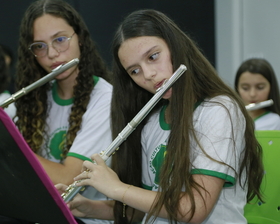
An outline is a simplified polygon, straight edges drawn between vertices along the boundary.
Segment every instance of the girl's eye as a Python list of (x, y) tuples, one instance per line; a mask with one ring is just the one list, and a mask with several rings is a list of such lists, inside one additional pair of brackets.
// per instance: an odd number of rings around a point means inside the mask
[(243, 86), (242, 89), (244, 91), (248, 91), (249, 89), (249, 87), (247, 87)]
[(154, 53), (156, 54), (152, 54), (149, 58), (149, 59), (154, 60), (158, 58), (159, 54), (160, 53)]
[(58, 37), (54, 39), (54, 42), (59, 43), (65, 42), (67, 38), (68, 37), (62, 36), (60, 37)]
[(263, 90), (264, 88), (264, 86), (262, 84), (261, 86), (257, 86), (258, 91), (259, 90)]
[(43, 50), (48, 46), (46, 44), (42, 43), (38, 43), (36, 44), (35, 44), (31, 47), (35, 50)]
[(132, 70), (130, 74), (132, 75), (137, 74), (139, 73), (139, 69), (135, 69), (133, 70)]

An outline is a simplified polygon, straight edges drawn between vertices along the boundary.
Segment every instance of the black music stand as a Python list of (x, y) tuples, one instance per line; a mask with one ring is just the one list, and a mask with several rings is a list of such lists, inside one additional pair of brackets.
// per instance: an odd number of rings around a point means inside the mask
[(43, 168), (34, 154), (25, 141), (13, 122), (0, 106), (0, 215), (36, 223), (45, 224), (77, 224), (73, 216)]

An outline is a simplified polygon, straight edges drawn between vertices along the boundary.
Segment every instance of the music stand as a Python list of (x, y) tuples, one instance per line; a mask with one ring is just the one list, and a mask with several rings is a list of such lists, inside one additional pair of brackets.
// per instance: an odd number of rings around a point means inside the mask
[(73, 216), (57, 190), (34, 154), (18, 130), (13, 122), (0, 106), (0, 203), (0, 215), (32, 222), (43, 224), (77, 224)]

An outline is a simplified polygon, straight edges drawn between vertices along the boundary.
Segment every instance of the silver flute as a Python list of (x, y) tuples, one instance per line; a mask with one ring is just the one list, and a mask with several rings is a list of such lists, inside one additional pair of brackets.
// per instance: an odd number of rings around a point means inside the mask
[(4, 108), (15, 101), (19, 98), (28, 93), (34, 89), (38, 87), (39, 87), (55, 78), (56, 76), (63, 72), (67, 70), (71, 67), (78, 64), (80, 59), (76, 58), (67, 63), (59, 66), (57, 67), (50, 73), (33, 83), (23, 88), (17, 92), (0, 104), (0, 107)]
[(274, 103), (272, 99), (264, 101), (257, 103), (252, 103), (245, 106), (246, 110), (249, 111), (256, 110), (267, 107), (273, 105), (273, 103)]
[[(106, 162), (111, 155), (116, 151), (117, 151), (119, 147), (136, 128), (140, 123), (148, 114), (159, 101), (166, 92), (174, 83), (187, 69), (188, 68), (184, 65), (180, 65), (179, 67), (168, 80), (165, 80), (165, 81), (161, 87), (157, 89), (155, 94), (137, 114), (127, 125), (118, 135), (114, 140), (107, 148), (107, 149), (99, 153), (99, 154), (105, 162)], [(64, 201), (67, 202), (71, 201), (75, 196), (77, 194), (85, 189), (85, 186), (76, 186), (76, 184), (80, 181), (75, 181), (73, 184), (69, 185), (63, 194), (61, 195)], [(85, 171), (83, 172), (87, 172), (89, 171)]]

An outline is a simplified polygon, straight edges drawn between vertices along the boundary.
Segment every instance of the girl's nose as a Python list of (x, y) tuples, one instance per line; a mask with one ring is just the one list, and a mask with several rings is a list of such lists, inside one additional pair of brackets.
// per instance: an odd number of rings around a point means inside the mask
[(252, 98), (253, 97), (256, 95), (256, 91), (255, 88), (251, 88), (249, 92), (249, 94)]
[(155, 77), (156, 73), (156, 71), (153, 67), (149, 66), (144, 66), (146, 67), (142, 67), (143, 72), (145, 79), (149, 80)]
[(49, 51), (47, 53), (49, 58), (51, 58), (55, 57), (59, 55), (59, 51), (58, 51), (50, 44), (48, 47), (47, 51)]

